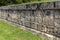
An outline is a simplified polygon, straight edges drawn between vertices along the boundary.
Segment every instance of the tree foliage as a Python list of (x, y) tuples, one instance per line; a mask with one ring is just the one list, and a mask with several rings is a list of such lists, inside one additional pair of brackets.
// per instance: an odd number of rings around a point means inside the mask
[(27, 2), (36, 1), (41, 1), (39, 0), (0, 0), (0, 6), (5, 5), (14, 4), (18, 4), (19, 2), (19, 4)]

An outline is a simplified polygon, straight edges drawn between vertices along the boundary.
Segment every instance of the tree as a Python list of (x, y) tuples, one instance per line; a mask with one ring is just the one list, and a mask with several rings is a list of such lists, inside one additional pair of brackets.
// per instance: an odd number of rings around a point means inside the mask
[(30, 0), (23, 0), (23, 3), (32, 1)]
[(15, 4), (19, 4), (29, 2), (33, 1), (31, 2), (36, 1), (41, 1), (39, 0), (0, 0), (0, 6), (4, 5)]

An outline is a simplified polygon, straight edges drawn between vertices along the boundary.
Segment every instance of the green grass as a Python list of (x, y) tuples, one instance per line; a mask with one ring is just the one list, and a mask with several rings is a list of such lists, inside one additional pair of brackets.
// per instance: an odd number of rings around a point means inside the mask
[(30, 32), (28, 32), (19, 28), (15, 27), (10, 24), (5, 23), (4, 21), (0, 21), (0, 40), (47, 40), (47, 39), (37, 35), (35, 35)]
[(30, 2), (18, 4), (10, 4), (7, 6), (10, 6), (21, 5), (31, 4), (38, 3), (50, 2), (55, 2), (57, 0), (40, 0), (42, 1), (37, 1), (31, 2), (33, 1)]

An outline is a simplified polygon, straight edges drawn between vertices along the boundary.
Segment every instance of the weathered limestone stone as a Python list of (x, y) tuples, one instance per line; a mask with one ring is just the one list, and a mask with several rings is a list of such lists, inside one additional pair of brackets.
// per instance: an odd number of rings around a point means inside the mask
[[(38, 31), (40, 31), (45, 33), (52, 34), (53, 35), (56, 36), (56, 38), (54, 37), (53, 38), (51, 36), (52, 40), (60, 40), (57, 37), (60, 37), (60, 2), (55, 2), (55, 5), (54, 2), (46, 2), (46, 3), (44, 2), (44, 3), (35, 3), (36, 4), (16, 5), (16, 6), (2, 6), (0, 7), (0, 19), (3, 19), (13, 23), (16, 25), (16, 24), (24, 26), (27, 28), (33, 29)], [(59, 8), (59, 11), (58, 8)], [(49, 39), (50, 39), (50, 36)], [(49, 35), (48, 35), (49, 36)], [(55, 38), (55, 39), (54, 38)]]
[(44, 8), (45, 9), (50, 8), (54, 8), (54, 6), (52, 2), (45, 2), (47, 3), (42, 3), (38, 4), (40, 9)]
[(55, 14), (55, 22), (54, 22), (56, 27), (59, 28), (60, 28), (60, 11), (56, 11)]
[(54, 22), (53, 18), (54, 20), (52, 12), (53, 14), (53, 11), (46, 10), (48, 11), (44, 11), (46, 12), (42, 15), (44, 15), (43, 18), (43, 24), (47, 26), (47, 27), (51, 26), (55, 25), (53, 24)]
[(56, 2), (55, 1), (56, 8), (60, 8), (60, 1)]
[(26, 5), (17, 5), (17, 9), (26, 9)]
[(37, 4), (28, 4), (27, 6), (26, 4), (26, 9), (37, 9)]

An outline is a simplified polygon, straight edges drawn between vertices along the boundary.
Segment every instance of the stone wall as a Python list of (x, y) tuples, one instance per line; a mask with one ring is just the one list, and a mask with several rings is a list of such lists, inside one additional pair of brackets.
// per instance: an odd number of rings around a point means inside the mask
[(37, 30), (43, 32), (54, 35), (55, 36), (59, 38), (60, 38), (60, 1), (56, 2), (49, 2), (41, 3), (27, 4), (23, 5), (9, 6), (1, 6), (0, 9), (0, 19), (4, 19), (10, 22), (21, 25), (25, 26), (25, 27)]

